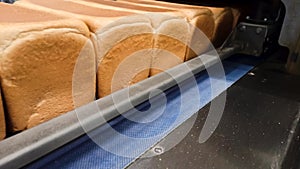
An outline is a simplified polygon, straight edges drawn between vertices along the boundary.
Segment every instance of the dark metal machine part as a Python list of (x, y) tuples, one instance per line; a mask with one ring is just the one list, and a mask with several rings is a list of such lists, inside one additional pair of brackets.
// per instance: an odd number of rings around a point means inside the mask
[(242, 13), (242, 20), (247, 18), (247, 20), (252, 21), (255, 23), (262, 23), (275, 21), (278, 17), (278, 12), (282, 6), (281, 0), (242, 0), (244, 1), (238, 0), (196, 0), (198, 1), (192, 0), (159, 0), (162, 1), (172, 2), (179, 3), (196, 5), (209, 6), (218, 6), (222, 7), (226, 6), (235, 7), (241, 9)]
[[(216, 131), (208, 141), (202, 144), (198, 142), (200, 133), (208, 113), (209, 105), (200, 110), (195, 124), (186, 138), (181, 141), (177, 146), (163, 154), (150, 158), (140, 158), (127, 168), (131, 169), (148, 168), (148, 169), (175, 168), (208, 169), (212, 168), (219, 169), (232, 169), (236, 168), (247, 169), (255, 169), (259, 168), (264, 169), (273, 169), (281, 168), (286, 169), (295, 168), (299, 168), (300, 148), (299, 122), (300, 114), (300, 77), (286, 74), (283, 66), (284, 60), (276, 59), (267, 62), (256, 68), (227, 91), (227, 100), (225, 110), (221, 121)], [(275, 55), (279, 56), (287, 52), (279, 52)], [(173, 131), (174, 132), (180, 131), (180, 127)]]
[(15, 0), (0, 0), (0, 2), (8, 3), (12, 3), (11, 4), (15, 2)]

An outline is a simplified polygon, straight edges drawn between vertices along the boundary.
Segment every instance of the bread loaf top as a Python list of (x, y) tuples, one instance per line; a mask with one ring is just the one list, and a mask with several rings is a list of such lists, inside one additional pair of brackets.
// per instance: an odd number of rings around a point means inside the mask
[(30, 9), (28, 9), (13, 5), (4, 3), (0, 3), (1, 14), (0, 17), (0, 22), (10, 23), (14, 23), (37, 22), (42, 22), (46, 21), (62, 19), (62, 17), (57, 15), (50, 15), (43, 12), (38, 11), (34, 11)]
[(15, 5), (0, 3), (1, 14), (0, 19), (0, 52), (5, 50), (9, 46), (10, 42), (15, 40), (30, 32), (35, 31), (41, 31), (49, 29), (66, 29), (72, 32), (88, 37), (90, 36), (89, 30), (85, 23), (79, 20), (73, 18), (69, 18), (54, 14), (46, 13), (38, 10), (30, 9)]
[[(128, 16), (136, 14), (130, 11), (115, 10), (108, 8), (103, 8), (85, 5), (84, 4), (76, 3), (76, 1), (69, 1), (53, 0), (49, 1), (31, 0), (23, 0), (15, 2), (15, 5), (25, 7), (30, 9), (34, 9), (49, 13), (67, 17), (70, 18), (75, 18), (81, 20), (87, 24), (91, 32), (95, 33), (106, 26), (110, 24), (123, 17)], [(135, 18), (132, 22), (138, 23), (139, 22), (149, 22), (148, 19), (143, 18), (139, 17), (140, 18)], [(117, 24), (122, 24), (121, 22)]]
[[(146, 6), (150, 8), (152, 7), (161, 8), (167, 8), (171, 10), (177, 10), (175, 9), (182, 10), (187, 10), (204, 9), (208, 9), (212, 11), (214, 15), (215, 18), (218, 18), (224, 12), (226, 12), (231, 9), (227, 7), (215, 7), (199, 6), (193, 5), (181, 4), (170, 2), (156, 1), (138, 0), (120, 0), (117, 2), (121, 3), (125, 3), (124, 2), (129, 4), (130, 3), (135, 4), (142, 5)], [(100, 0), (87, 0), (90, 1), (102, 1)]]
[(76, 14), (86, 15), (90, 16), (101, 17), (117, 17), (130, 15), (133, 14), (129, 12), (117, 11), (113, 11), (109, 9), (101, 9), (94, 7), (81, 5), (77, 3), (71, 2), (73, 1), (54, 0), (49, 1), (39, 0), (22, 0), (22, 2), (29, 2), (36, 5), (47, 7), (53, 9), (70, 12)]
[[(191, 5), (174, 3), (159, 1), (136, 0), (121, 0), (117, 2), (120, 2), (130, 4), (134, 4), (147, 7), (151, 7), (164, 8), (183, 11), (189, 18), (192, 18), (196, 16), (194, 10), (204, 11), (203, 8), (209, 9), (213, 14), (213, 16), (215, 23), (215, 29), (211, 39), (215, 46), (218, 47), (222, 44), (235, 26), (236, 26), (239, 15), (239, 13), (237, 10), (227, 7), (208, 7)], [(91, 0), (93, 1), (97, 1), (98, 0)]]
[(168, 9), (164, 9), (162, 8), (152, 7), (138, 6), (133, 4), (125, 3), (121, 1), (111, 1), (95, 0), (83, 0), (86, 2), (91, 2), (100, 4), (105, 5), (107, 5), (119, 8), (123, 8), (135, 10), (141, 10), (147, 12), (170, 12), (175, 10)]

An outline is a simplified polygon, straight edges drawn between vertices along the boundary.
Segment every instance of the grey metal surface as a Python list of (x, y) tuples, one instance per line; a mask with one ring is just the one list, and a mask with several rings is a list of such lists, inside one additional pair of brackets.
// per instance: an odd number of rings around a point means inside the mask
[(277, 35), (280, 30), (280, 24), (278, 23), (273, 24), (269, 25), (265, 24), (255, 24), (251, 23), (241, 22), (234, 30), (223, 45), (223, 47), (230, 47), (234, 45), (241, 45), (241, 50), (237, 53), (245, 54), (253, 56), (260, 56), (268, 54), (276, 48), (277, 44)]
[(300, 36), (300, 24), (299, 20), (300, 14), (300, 1), (298, 0), (282, 0), (282, 1), (285, 5), (286, 9), (286, 13), (283, 24), (282, 30), (280, 35), (279, 42), (280, 44), (287, 47), (291, 50), (293, 50), (296, 45), (298, 37)]
[[(235, 44), (241, 46), (241, 50), (239, 53), (248, 55), (257, 56), (269, 55), (278, 49), (279, 45), (278, 44), (278, 40), (282, 26), (283, 21), (285, 13), (285, 9), (283, 4), (276, 0), (275, 4), (278, 3), (280, 4), (278, 10), (279, 11), (274, 11), (276, 18), (271, 19), (265, 18), (263, 20), (256, 18), (252, 18), (249, 16), (246, 17), (246, 21), (240, 22), (223, 45), (224, 47), (229, 47)], [(257, 17), (261, 15), (267, 11), (254, 11), (258, 14)]]
[(268, 32), (268, 26), (266, 25), (253, 24), (241, 22), (233, 32), (226, 42), (225, 42), (223, 46), (231, 46), (235, 44), (240, 44), (241, 46), (241, 51), (238, 52), (241, 53), (255, 56), (259, 56), (263, 54), (264, 50), (264, 45)]
[[(128, 169), (161, 169), (172, 168), (209, 169), (213, 168), (218, 169), (284, 169), (295, 169), (299, 168), (300, 150), (300, 129), (299, 125), (300, 111), (300, 77), (287, 74), (284, 70), (284, 60), (275, 60), (269, 61), (256, 68), (233, 86), (227, 90), (227, 100), (225, 110), (219, 127), (208, 141), (202, 144), (199, 143), (199, 134), (203, 126), (209, 110), (209, 105), (200, 110), (195, 125), (185, 139), (170, 151), (152, 158), (140, 158), (131, 165)], [(180, 127), (172, 133), (180, 132)], [(284, 54), (279, 51), (276, 55)], [(164, 139), (169, 139), (169, 136)]]
[(12, 3), (11, 4), (15, 2), (15, 0), (0, 0), (0, 2), (8, 3)]
[[(0, 168), (19, 168), (37, 159), (76, 138), (88, 131), (96, 128), (103, 124), (107, 121), (127, 111), (132, 108), (131, 105), (135, 106), (149, 99), (149, 95), (154, 96), (151, 92), (155, 89), (166, 90), (179, 83), (189, 78), (195, 74), (214, 64), (219, 63), (220, 59), (225, 58), (233, 54), (239, 48), (235, 48), (223, 49), (219, 57), (215, 55), (215, 51), (202, 55), (194, 59), (177, 66), (163, 73), (159, 74), (127, 88), (114, 93), (108, 96), (72, 111), (33, 128), (27, 130), (21, 133), (4, 140), (0, 142)], [(114, 98), (124, 98), (123, 100), (115, 103)], [(81, 118), (79, 122), (77, 113), (81, 113), (80, 116)], [(122, 111), (117, 110), (116, 107), (122, 107)], [(83, 130), (82, 126), (86, 126)]]

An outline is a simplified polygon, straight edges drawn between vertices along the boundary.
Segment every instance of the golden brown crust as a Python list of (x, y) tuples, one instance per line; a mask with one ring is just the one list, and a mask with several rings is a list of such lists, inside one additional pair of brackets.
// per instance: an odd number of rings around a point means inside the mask
[[(9, 4), (3, 3), (1, 3), (0, 6), (1, 11), (2, 15), (0, 15), (0, 22), (3, 23), (16, 23), (35, 22), (43, 22), (46, 20), (48, 21), (62, 19), (63, 17), (56, 15), (49, 15), (43, 12), (38, 11), (32, 12), (32, 10)], [(3, 15), (6, 14), (8, 15)]]
[[(34, 7), (30, 8), (24, 7), (18, 4), (11, 5), (2, 3), (0, 3), (0, 7), (2, 11), (1, 11), (3, 15), (7, 15), (10, 17), (7, 19), (2, 18), (0, 27), (4, 29), (6, 27), (10, 27), (10, 29), (0, 30), (2, 33), (0, 38), (9, 37), (13, 37), (20, 36), (17, 34), (33, 31), (37, 31), (47, 29), (53, 29), (68, 28), (78, 33), (88, 37), (90, 34), (88, 27), (81, 21), (77, 19), (71, 18), (66, 16), (48, 12), (43, 12), (43, 9), (39, 10), (35, 10)], [(20, 19), (24, 18), (24, 22)]]
[[(98, 67), (98, 75), (97, 79), (98, 85), (98, 97), (103, 97), (113, 92), (128, 86), (133, 83), (146, 79), (149, 75), (149, 70), (151, 58), (151, 53), (147, 53), (147, 51), (152, 49), (153, 41), (153, 34), (140, 34), (133, 36), (129, 37), (114, 45), (114, 46), (103, 58), (100, 63)], [(141, 69), (135, 72), (134, 68), (139, 66), (140, 62), (136, 63), (131, 61), (135, 61), (136, 59), (133, 54), (138, 51), (143, 51), (144, 49), (146, 52), (142, 54), (145, 54), (139, 57), (145, 65), (145, 69)], [(124, 81), (119, 78), (123, 76)], [(125, 78), (124, 76), (129, 76)], [(128, 62), (125, 61), (128, 60)]]
[[(179, 26), (169, 22), (175, 18), (184, 22), (186, 27), (187, 23), (183, 18), (185, 18), (188, 22), (192, 24), (194, 28), (201, 29), (205, 35), (212, 39), (214, 32), (214, 17), (210, 9), (204, 8), (192, 8), (185, 10), (188, 8), (182, 9), (175, 9), (167, 7), (161, 8), (158, 6), (151, 7), (133, 3), (109, 1), (91, 0), (87, 1), (83, 1), (87, 4), (95, 6), (106, 7), (102, 5), (110, 5), (116, 7), (124, 7), (123, 11), (130, 11), (139, 13), (148, 12), (160, 12), (164, 11), (166, 14), (167, 12), (172, 15), (166, 18), (159, 21), (154, 17), (151, 19), (153, 28), (155, 29), (159, 28), (156, 32), (159, 36), (155, 36), (155, 43), (153, 47), (162, 50), (169, 51), (169, 53), (158, 52), (153, 55), (151, 66), (151, 70), (150, 74), (151, 76), (176, 65), (183, 62), (185, 59), (190, 59), (196, 56), (195, 52), (196, 53), (202, 53), (206, 51), (206, 47), (210, 44), (201, 45), (201, 50), (198, 46), (193, 48), (197, 51), (193, 52), (188, 48), (188, 43), (192, 33), (188, 31), (190, 29), (181, 25)], [(169, 25), (162, 30), (161, 25), (165, 25), (166, 22)], [(185, 37), (174, 37), (174, 31), (179, 36), (181, 35)], [(184, 27), (184, 30), (178, 31), (178, 29)], [(91, 4), (87, 2), (95, 2)], [(171, 46), (171, 44), (176, 46), (177, 47)], [(170, 17), (172, 16), (178, 16), (176, 17)], [(176, 22), (180, 24), (180, 21)], [(171, 13), (170, 11), (175, 11)], [(166, 55), (170, 57), (164, 56)]]
[[(123, 30), (126, 28), (116, 28), (120, 25), (126, 25), (130, 21), (122, 22), (117, 21), (118, 25), (110, 25), (106, 30), (102, 30), (107, 24), (106, 20), (103, 24), (103, 20), (110, 17), (90, 17), (89, 13), (84, 13), (76, 11), (71, 11), (65, 8), (63, 9), (81, 15), (79, 18), (83, 20), (88, 24), (90, 28), (97, 36), (99, 49), (98, 53), (99, 67), (112, 67), (112, 69), (98, 69), (98, 96), (100, 97), (105, 96), (115, 90), (110, 89), (112, 85), (111, 82), (112, 76), (116, 68), (116, 62), (107, 62), (110, 58), (107, 54), (115, 55), (117, 61), (121, 59), (117, 57), (124, 57), (120, 53), (121, 50), (113, 50), (121, 43), (130, 43), (126, 41), (127, 37), (123, 37), (117, 32), (128, 32), (130, 37), (132, 30)], [(187, 19), (192, 23), (201, 28), (206, 35), (212, 38), (213, 34), (212, 31), (214, 28), (213, 15), (209, 9), (183, 10), (180, 12), (173, 12), (174, 10), (169, 9), (151, 8), (134, 5), (128, 5), (129, 9), (121, 8), (118, 9), (130, 13), (142, 13), (151, 11), (154, 12), (163, 12), (172, 15), (167, 17), (148, 17), (149, 23), (144, 19), (143, 24), (151, 24), (154, 30), (160, 27), (161, 24), (165, 24), (168, 20), (172, 20), (176, 16)], [(169, 29), (157, 30), (157, 34), (167, 35), (165, 36), (159, 36), (155, 37), (155, 41), (150, 48), (160, 48), (175, 54), (177, 56), (178, 60), (164, 64), (164, 59), (157, 62), (161, 64), (152, 63), (152, 66), (159, 67), (169, 68), (184, 61), (186, 57), (188, 40), (186, 39), (189, 37), (181, 38), (169, 36), (179, 27), (172, 27), (171, 25)], [(81, 8), (87, 10), (88, 5), (99, 10), (107, 7), (108, 3), (93, 4), (93, 5), (87, 3), (85, 4), (79, 1), (73, 1), (78, 5), (85, 6)], [(136, 73), (130, 72), (131, 76), (135, 76), (134, 81), (142, 80), (150, 74), (135, 72)], [(112, 88), (120, 89), (127, 86), (132, 83), (127, 77), (127, 80), (122, 79), (120, 84)], [(46, 3), (36, 2), (38, 0), (28, 0), (32, 2), (55, 9), (57, 9), (57, 4), (53, 5), (49, 5), (50, 1)], [(188, 28), (186, 30), (179, 32), (179, 35), (189, 36)], [(174, 46), (164, 44), (165, 41), (171, 42), (176, 45), (177, 49), (174, 49)], [(108, 30), (116, 30), (110, 35), (106, 35)], [(131, 52), (141, 50), (137, 46), (135, 50), (130, 48)], [(207, 24), (199, 23), (201, 22), (199, 21), (209, 23)], [(114, 9), (116, 8), (108, 7), (108, 9)], [(113, 21), (117, 19), (109, 19)], [(129, 44), (122, 44), (125, 46)], [(135, 79), (139, 76), (138, 80)], [(139, 75), (132, 75), (137, 74)]]
[[(78, 56), (82, 47), (86, 44), (89, 33), (86, 27), (80, 24), (75, 20), (70, 19), (56, 20), (55, 19), (48, 24), (43, 22), (43, 17), (38, 20), (27, 20), (32, 24), (16, 23), (6, 23), (1, 27), (14, 26), (7, 35), (3, 36), (6, 41), (1, 44), (1, 49), (5, 52), (0, 58), (1, 65), (0, 72), (1, 73), (5, 99), (8, 100), (8, 108), (11, 113), (9, 119), (11, 122), (14, 131), (17, 131), (32, 127), (36, 125), (59, 115), (74, 108), (74, 103), (69, 101), (72, 99), (72, 78), (71, 73), (75, 66), (76, 56)], [(151, 59), (151, 52), (147, 54), (147, 49), (157, 48), (172, 52), (179, 58), (179, 62), (185, 60), (186, 45), (179, 40), (174, 38), (162, 35), (158, 36), (155, 44), (153, 34), (141, 31), (139, 34), (126, 37), (122, 37), (118, 32), (121, 28), (112, 33), (119, 35), (114, 37), (115, 39), (107, 37), (102, 39), (106, 33), (117, 26), (108, 27), (106, 32), (102, 30), (106, 25), (122, 16), (129, 16), (132, 12), (119, 12), (90, 7), (78, 4), (63, 1), (43, 1), (29, 0), (35, 4), (53, 8), (45, 10), (48, 14), (55, 16), (61, 15), (62, 17), (75, 18), (83, 20), (88, 24), (90, 29), (96, 34), (94, 38), (107, 43), (112, 39), (111, 45), (105, 48), (101, 48), (98, 71), (98, 96), (101, 97), (132, 84), (145, 79), (149, 76), (149, 70)], [(208, 36), (211, 36), (209, 26), (211, 26), (209, 21), (204, 25), (200, 21), (204, 21), (212, 16), (209, 10), (182, 11), (189, 18), (191, 23), (204, 28)], [(139, 58), (142, 62), (129, 62), (131, 69), (143, 65), (144, 69), (139, 70), (129, 69), (125, 64), (125, 69), (121, 69), (121, 74), (117, 77), (118, 69), (136, 52), (145, 50)], [(166, 21), (162, 18), (152, 22), (155, 28), (160, 27), (160, 24)], [(117, 22), (119, 26), (125, 25), (130, 22)], [(147, 25), (143, 18), (138, 18), (143, 25)], [(18, 98), (27, 98), (25, 99), (20, 99), (15, 103), (20, 106), (14, 106), (14, 101)], [(37, 7), (20, 2), (16, 4), (19, 5), (25, 4), (33, 8)], [(41, 72), (45, 72), (45, 77), (38, 78)], [(29, 106), (28, 110), (21, 110), (25, 106)], [(68, 48), (69, 42), (72, 42), (72, 48)], [(7, 46), (7, 38), (11, 43)], [(65, 10), (69, 13), (59, 11), (57, 10)], [(163, 33), (172, 34), (172, 31)], [(100, 9), (104, 13), (99, 13)], [(41, 63), (47, 63), (45, 66)], [(57, 71), (63, 68), (63, 71)], [(46, 9), (41, 7), (40, 10)], [(98, 32), (100, 28), (102, 31)]]
[[(137, 7), (135, 7), (135, 9), (139, 9), (138, 7), (140, 7), (145, 10), (145, 9), (149, 8), (150, 11), (153, 8), (157, 8), (167, 10), (172, 10), (177, 11), (177, 16), (184, 18), (191, 24), (190, 27), (190, 31), (192, 32), (185, 32), (186, 35), (187, 33), (190, 39), (195, 35), (198, 30), (201, 30), (204, 34), (209, 40), (213, 40), (214, 39), (215, 31), (215, 16), (211, 10), (210, 8), (204, 7), (197, 7), (185, 5), (175, 4), (163, 2), (152, 2), (152, 0), (149, 4), (148, 1), (120, 1), (117, 3), (121, 3), (128, 4), (129, 7), (132, 8), (132, 5)], [(186, 45), (185, 60), (187, 60), (191, 59), (200, 54), (204, 53), (209, 45), (209, 41), (205, 40), (201, 46), (199, 47), (193, 46), (193, 50)], [(169, 30), (169, 32), (176, 30), (176, 28), (174, 28)], [(156, 69), (155, 73), (156, 72), (161, 72)], [(185, 41), (183, 43), (189, 44)], [(93, 0), (96, 1), (100, 1), (98, 0)], [(223, 8), (219, 9), (223, 10)], [(118, 2), (113, 2), (116, 3)], [(204, 37), (199, 37), (202, 38)], [(170, 51), (173, 52), (175, 51)]]
[(134, 4), (130, 4), (125, 2), (125, 3), (121, 1), (111, 1), (95, 0), (83, 0), (86, 2), (93, 2), (98, 4), (107, 5), (115, 7), (124, 8), (134, 10), (139, 10), (147, 12), (170, 12), (175, 11), (170, 9), (156, 8), (152, 7), (138, 6)]
[(215, 25), (216, 25), (212, 41), (215, 47), (220, 47), (226, 39), (230, 33), (231, 33), (234, 22), (234, 17), (230, 8), (213, 8), (211, 9), (215, 16)]
[[(26, 22), (9, 22), (1, 23), (0, 36), (0, 64), (1, 86), (7, 110), (9, 126), (12, 126), (8, 130), (12, 132), (19, 131), (32, 127), (73, 109), (74, 108), (73, 97), (74, 92), (72, 88), (74, 75), (73, 73), (79, 55), (83, 48), (88, 47), (87, 51), (92, 51), (92, 53), (82, 53), (92, 60), (91, 65), (95, 65), (95, 60), (93, 45), (87, 45), (89, 41), (89, 31), (86, 25), (81, 21), (74, 19), (66, 19), (62, 17), (56, 20), (48, 20), (51, 14), (42, 14), (47, 17), (41, 17), (38, 21), (35, 19), (30, 20), (30, 17), (24, 16), (28, 18)], [(90, 102), (95, 98), (90, 96), (95, 94), (95, 88), (81, 88), (87, 93), (78, 104)], [(91, 82), (93, 85), (93, 76), (95, 80), (95, 72), (91, 69), (77, 74), (79, 80), (85, 77), (91, 77)], [(21, 7), (9, 6), (9, 9), (13, 8), (25, 16), (28, 10)], [(36, 12), (41, 15), (41, 12), (32, 10), (30, 16)], [(15, 13), (11, 16), (18, 16), (19, 14)], [(3, 15), (9, 15), (9, 13)]]
[(131, 85), (132, 85), (141, 81), (142, 80), (144, 80), (146, 76), (150, 77), (149, 76), (150, 69), (145, 69), (143, 70), (142, 70), (134, 76), (133, 77), (129, 83)]
[(131, 15), (132, 13), (125, 12), (119, 11), (112, 12), (111, 10), (107, 9), (100, 9), (96, 7), (87, 6), (72, 2), (73, 1), (54, 0), (49, 1), (33, 0), (23, 0), (19, 2), (29, 2), (37, 5), (46, 7), (57, 10), (70, 12), (76, 14), (91, 16), (98, 17), (118, 17)]
[[(130, 69), (131, 67), (127, 65), (127, 73), (125, 76), (117, 77), (117, 82), (113, 83), (113, 76), (115, 72), (123, 58), (125, 58), (130, 54), (143, 49), (144, 42), (139, 45), (140, 42), (133, 40), (143, 34), (152, 33), (150, 19), (144, 16), (131, 16), (127, 18), (114, 17), (117, 16), (127, 16), (130, 14), (134, 14), (133, 11), (122, 12), (110, 9), (105, 11), (111, 11), (107, 14), (101, 14), (102, 8), (98, 6), (93, 7), (78, 3), (68, 2), (60, 3), (62, 2), (49, 2), (41, 4), (39, 1), (31, 0), (28, 2), (48, 7), (50, 13), (58, 13), (57, 3), (61, 6), (65, 6), (64, 10), (68, 11), (68, 16), (78, 18), (85, 21), (94, 34), (92, 37), (93, 43), (99, 48), (96, 50), (97, 56), (98, 68), (97, 72), (98, 92), (97, 96), (99, 98), (107, 95), (114, 91), (118, 90), (136, 82), (146, 79), (149, 75), (149, 72), (151, 59), (150, 55), (146, 56), (141, 55), (143, 62), (138, 63), (135, 61), (132, 62), (138, 66), (144, 66), (147, 71), (144, 70), (136, 72)], [(137, 38), (141, 41), (145, 41), (147, 44), (147, 49), (152, 48), (153, 42), (153, 35), (151, 34), (152, 38), (149, 34), (145, 39)], [(70, 10), (66, 4), (70, 4), (74, 7), (79, 7), (86, 10), (83, 12)], [(92, 12), (90, 16), (90, 7), (100, 13), (96, 17)], [(32, 7), (35, 5), (29, 5)], [(122, 48), (122, 50), (121, 50), (117, 48)], [(131, 53), (127, 52), (131, 50)], [(127, 46), (125, 48), (121, 47)]]
[[(122, 1), (118, 2), (127, 3), (130, 7), (133, 5), (138, 6), (142, 9), (146, 9), (150, 10), (155, 7), (159, 9), (170, 10), (180, 12), (183, 14), (179, 17), (186, 16), (189, 21), (200, 29), (206, 34), (208, 38), (212, 38), (213, 34), (211, 30), (212, 29), (214, 29), (214, 25), (212, 28), (206, 29), (211, 26), (210, 22), (208, 27), (207, 25), (203, 27), (203, 24), (198, 23), (204, 20), (197, 21), (198, 16), (199, 17), (203, 18), (205, 16), (209, 17), (207, 18), (209, 19), (213, 19), (214, 21), (214, 15), (209, 7), (193, 6), (177, 4), (164, 2), (150, 1), (143, 1), (141, 0), (133, 1), (128, 0), (130, 1)], [(140, 9), (137, 6), (136, 9)], [(100, 0), (96, 0), (94, 1), (98, 1)], [(219, 8), (222, 9), (224, 8)]]
[[(225, 40), (237, 23), (237, 21), (239, 17), (239, 11), (235, 9), (229, 8), (221, 8), (209, 7), (190, 5), (174, 3), (158, 1), (135, 0), (124, 0), (125, 2), (129, 2), (133, 3), (142, 4), (150, 6), (164, 7), (165, 8), (182, 10), (183, 9), (188, 9), (188, 11), (197, 9), (201, 9), (205, 8), (211, 10), (214, 15), (215, 23), (215, 29), (213, 33), (213, 35), (209, 34), (206, 34), (212, 41), (215, 46), (215, 47), (219, 47)], [(208, 33), (202, 28), (199, 29), (203, 29), (204, 33)], [(191, 15), (190, 18), (192, 17)]]
[(116, 10), (106, 9), (90, 6), (84, 5), (70, 1), (62, 1), (58, 0), (48, 1), (23, 0), (21, 1), (17, 1), (14, 5), (23, 7), (44, 12), (48, 14), (61, 16), (62, 17), (70, 18), (74, 19), (75, 18), (80, 20), (86, 23), (86, 24), (93, 33), (95, 33), (104, 26), (113, 22), (116, 20), (120, 19), (122, 17), (131, 15), (134, 13), (128, 12), (121, 12)]
[(237, 25), (238, 21), (240, 17), (240, 13), (241, 14), (239, 10), (235, 8), (230, 8), (232, 12), (234, 19), (233, 24), (233, 28), (231, 29), (234, 29)]
[(186, 43), (181, 40), (173, 38), (171, 36), (164, 34), (160, 34), (155, 38), (156, 40), (154, 46), (155, 50), (154, 50), (152, 59), (150, 72), (150, 76), (153, 76), (157, 74), (175, 66), (185, 61), (185, 55), (187, 47), (187, 43)]
[[(85, 45), (87, 38), (68, 31), (58, 30), (47, 31), (35, 32), (36, 35), (28, 35), (15, 41), (16, 45), (12, 45), (6, 50), (4, 55), (2, 55), (0, 60), (1, 64), (0, 70), (3, 93), (6, 101), (7, 109), (9, 113), (10, 122), (13, 127), (13, 131), (18, 131), (35, 126), (36, 125), (73, 109), (72, 86), (72, 82), (73, 72), (77, 58), (83, 46)], [(72, 47), (70, 47), (70, 42), (72, 42)]]
[[(199, 29), (211, 40), (213, 39), (214, 33), (215, 22), (214, 21), (214, 16), (212, 12), (209, 8), (197, 7), (198, 8), (192, 7), (183, 7), (179, 5), (174, 5), (178, 8), (172, 8), (167, 5), (163, 6), (163, 9), (159, 4), (155, 6), (151, 7), (147, 6), (142, 3), (129, 3), (125, 1), (124, 2), (120, 2), (93, 0), (88, 0), (88, 2), (95, 2), (100, 4), (117, 6), (127, 8), (129, 8), (125, 10), (139, 10), (142, 12), (146, 12), (167, 11), (175, 11), (171, 14), (180, 18), (184, 18), (190, 23), (193, 28), (190, 29)], [(185, 40), (181, 42), (186, 44), (185, 49), (186, 56), (179, 56), (179, 58), (185, 58), (188, 60), (196, 56), (196, 53), (200, 54), (206, 51), (206, 47), (205, 49), (204, 46), (209, 46), (209, 44), (203, 45), (202, 44), (201, 48), (195, 49), (197, 51), (193, 52), (187, 46), (188, 42), (189, 41)], [(164, 30), (164, 32), (157, 31), (158, 34), (162, 34), (167, 35), (177, 30), (180, 27), (170, 27), (168, 31)], [(167, 64), (163, 64), (163, 60), (161, 66), (156, 63), (152, 63), (152, 66), (159, 67), (163, 67), (165, 69)], [(189, 36), (187, 34), (191, 34), (189, 35), (193, 37), (193, 33), (187, 32), (187, 28), (186, 31), (179, 32), (179, 34), (186, 34), (185, 36)], [(158, 58), (162, 57), (158, 57), (152, 60), (160, 62)], [(179, 63), (178, 61), (174, 61), (174, 64), (169, 64), (174, 66), (174, 65)], [(171, 52), (181, 51), (181, 49), (170, 51)], [(155, 73), (150, 74), (157, 74), (158, 70), (159, 69), (155, 69)], [(172, 42), (172, 37), (168, 42), (168, 43)], [(158, 37), (156, 41), (160, 41)], [(170, 20), (174, 18), (168, 18)], [(154, 73), (154, 68), (152, 69)], [(166, 37), (163, 38), (166, 39)]]
[[(214, 32), (215, 23), (213, 17), (213, 16), (208, 17), (207, 15), (202, 15), (195, 17), (191, 22), (192, 25), (195, 25), (195, 27), (191, 29), (198, 29), (196, 30), (192, 30), (191, 37), (191, 41), (187, 50), (186, 57), (185, 61), (189, 60), (206, 52), (209, 47), (211, 42), (209, 41), (213, 38)], [(203, 34), (198, 33), (199, 31), (200, 29)]]

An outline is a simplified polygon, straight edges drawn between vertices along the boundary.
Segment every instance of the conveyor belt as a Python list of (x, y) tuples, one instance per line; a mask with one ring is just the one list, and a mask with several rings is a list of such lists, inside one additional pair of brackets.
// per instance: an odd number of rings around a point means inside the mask
[[(187, 136), (175, 147), (171, 150), (155, 157), (147, 158), (140, 158), (132, 163), (128, 169), (162, 169), (171, 168), (208, 169), (214, 168), (217, 169), (230, 169), (234, 168), (243, 169), (265, 169), (269, 168), (282, 169), (299, 169), (300, 159), (299, 133), (300, 97), (300, 76), (294, 76), (284, 71), (285, 59), (289, 50), (280, 47), (275, 53), (268, 57), (268, 59), (261, 64), (257, 66), (249, 73), (227, 90), (226, 105), (222, 118), (218, 127), (209, 140), (202, 144), (198, 144), (199, 134), (208, 114), (209, 104), (201, 109), (198, 113), (197, 121)], [(175, 129), (172, 133), (178, 132), (184, 125), (183, 123), (179, 128)], [(164, 140), (172, 139), (169, 134)], [(160, 146), (159, 142), (156, 146)]]
[[(200, 92), (200, 104), (196, 103), (197, 99), (191, 99), (195, 96), (191, 87), (189, 81), (182, 82), (181, 91), (178, 86), (170, 89), (166, 91), (167, 101), (165, 110), (162, 115), (158, 106), (145, 114), (135, 113), (135, 111), (128, 112), (123, 116), (116, 118), (105, 125), (93, 131), (87, 135), (82, 136), (61, 148), (56, 150), (48, 155), (27, 166), (26, 168), (111, 168), (115, 168), (113, 169), (123, 168), (127, 166), (138, 157), (154, 145), (174, 129), (208, 103), (217, 95), (211, 97), (211, 86), (210, 82), (212, 77), (209, 78), (206, 72), (202, 72), (196, 76), (198, 89)], [(238, 80), (250, 70), (253, 68), (253, 64), (247, 64), (239, 63), (245, 61), (231, 60), (223, 63), (226, 74), (226, 88), (218, 88), (218, 94), (222, 93), (225, 89), (229, 87)], [(122, 139), (120, 135), (112, 131), (111, 127), (123, 135), (140, 139), (140, 142), (134, 142), (130, 139), (126, 140)], [(137, 119), (146, 121), (155, 117), (159, 117), (159, 118), (149, 123), (137, 123), (126, 119), (124, 116), (131, 119)], [(149, 107), (149, 102), (146, 102), (136, 108), (146, 111)], [(179, 107), (182, 98), (190, 98), (189, 101)], [(91, 140), (89, 136), (94, 136), (93, 139), (100, 142), (102, 148)], [(152, 104), (162, 101), (160, 98), (153, 100)], [(146, 141), (141, 138), (151, 138)], [(111, 153), (106, 150), (109, 150), (115, 153)], [(122, 157), (115, 154), (123, 155)], [(180, 109), (183, 110), (180, 114)]]

